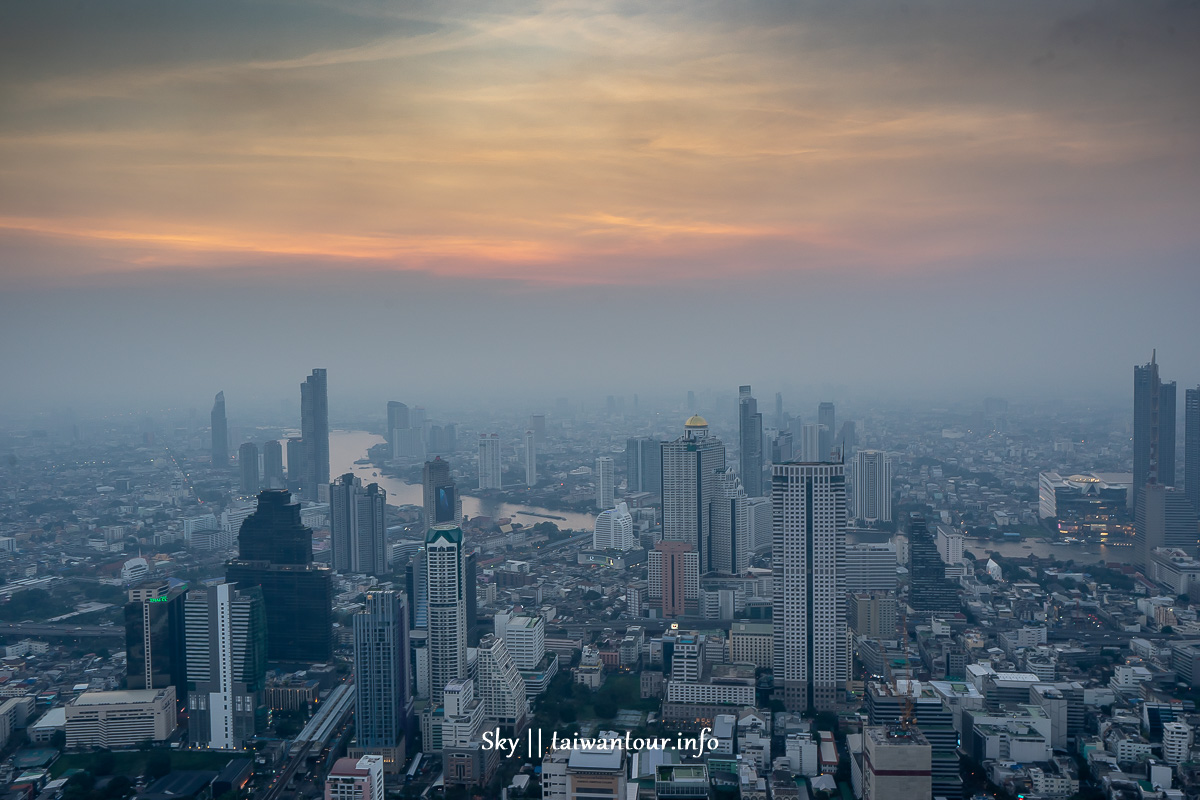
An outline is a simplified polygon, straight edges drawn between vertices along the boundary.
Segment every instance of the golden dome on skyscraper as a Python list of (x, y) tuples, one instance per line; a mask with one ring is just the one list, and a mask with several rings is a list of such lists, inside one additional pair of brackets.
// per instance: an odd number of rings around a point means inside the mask
[(702, 416), (695, 414), (688, 419), (685, 423), (685, 428), (704, 428), (708, 427), (708, 423)]

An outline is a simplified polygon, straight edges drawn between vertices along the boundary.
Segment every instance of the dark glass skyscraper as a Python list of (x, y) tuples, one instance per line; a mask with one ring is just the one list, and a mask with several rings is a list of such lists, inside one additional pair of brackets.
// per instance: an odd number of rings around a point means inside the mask
[(260, 487), (258, 448), (252, 441), (241, 444), (238, 451), (238, 458), (241, 477), (241, 488), (244, 493), (256, 492)]
[(451, 476), (449, 462), (437, 457), (424, 463), (422, 475), (423, 497), (423, 506), (425, 514), (425, 524), (427, 528), (435, 524), (449, 522), (458, 522), (458, 499), (456, 485)]
[(1152, 352), (1151, 363), (1134, 367), (1134, 439), (1133, 494), (1135, 507), (1141, 490), (1147, 483), (1156, 483), (1168, 486), (1175, 486), (1176, 382), (1165, 383), (1161, 382), (1155, 356)]
[(227, 467), (229, 463), (228, 438), (228, 432), (225, 400), (223, 391), (217, 393), (211, 413), (211, 461), (213, 466), (221, 468)]
[(739, 468), (742, 487), (748, 497), (758, 497), (762, 495), (763, 445), (763, 433), (762, 416), (757, 409), (757, 401), (751, 394), (751, 385), (744, 385), (739, 388)]
[(238, 538), (238, 557), (227, 564), (227, 581), (242, 588), (261, 587), (266, 609), (268, 656), (270, 661), (301, 665), (326, 662), (332, 657), (332, 573), (328, 566), (313, 564), (311, 530), (300, 522), (300, 505), (291, 501), (288, 491), (267, 490), (259, 493), (257, 510), (242, 523)]
[(409, 408), (405, 403), (397, 401), (389, 401), (386, 406), (387, 410), (387, 429), (385, 438), (389, 444), (394, 444), (394, 432), (398, 429), (406, 429), (410, 427), (410, 419)]
[(175, 687), (176, 697), (183, 702), (187, 695), (184, 613), (185, 585), (172, 589), (166, 580), (144, 583), (129, 590), (127, 603), (124, 610), (126, 641), (127, 672), (126, 687), (131, 690), (163, 688), (170, 685)]
[(330, 476), (327, 371), (323, 369), (314, 369), (309, 377), (301, 385), (301, 427), (303, 447), (305, 455), (305, 473), (301, 483), (306, 497), (313, 500), (317, 499), (317, 486), (329, 483)]
[(661, 443), (657, 440), (649, 437), (627, 438), (626, 449), (627, 488), (629, 492), (646, 492), (657, 495), (661, 493)]
[(962, 610), (956, 587), (945, 577), (945, 565), (938, 551), (935, 537), (929, 530), (924, 516), (918, 513), (912, 513), (909, 522), (910, 586), (909, 605), (914, 611), (954, 613)]
[(1185, 495), (1192, 504), (1195, 511), (1200, 515), (1200, 385), (1195, 388), (1186, 390), (1185, 399)]

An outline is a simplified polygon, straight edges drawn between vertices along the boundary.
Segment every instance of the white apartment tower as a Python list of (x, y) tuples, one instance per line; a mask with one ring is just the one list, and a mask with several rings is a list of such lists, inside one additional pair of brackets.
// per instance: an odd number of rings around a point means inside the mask
[(503, 639), (497, 638), (493, 635), (484, 635), (477, 648), (476, 694), (484, 702), (484, 715), (490, 725), (499, 727), (511, 736), (520, 734), (526, 726), (528, 718), (528, 706), (525, 683)]
[(613, 549), (623, 551), (633, 550), (637, 545), (637, 540), (634, 534), (633, 520), (626, 503), (620, 502), (613, 508), (601, 512), (596, 519), (593, 537), (593, 550), (600, 550)]
[(450, 681), (467, 678), (466, 579), (464, 566), (462, 529), (453, 524), (438, 524), (430, 528), (426, 537), (425, 554), (428, 594), (428, 645), (430, 660), (430, 699), (435, 706), (441, 703), (446, 686)]
[(1177, 766), (1190, 759), (1193, 734), (1191, 727), (1185, 722), (1179, 721), (1163, 723), (1163, 732), (1162, 736), (1164, 761), (1173, 766)]
[(615, 481), (614, 462), (612, 457), (597, 457), (595, 464), (596, 505), (601, 511), (613, 508), (615, 504)]
[(684, 435), (674, 441), (662, 443), (661, 473), (662, 477), (663, 541), (682, 541), (691, 544), (697, 553), (700, 573), (705, 574), (711, 570), (710, 539), (710, 508), (715, 495), (717, 476), (725, 471), (725, 448), (720, 439), (710, 436), (707, 421), (697, 414), (686, 420)]
[(539, 666), (545, 655), (545, 622), (541, 616), (513, 616), (504, 612), (498, 612), (494, 619), (494, 636), (503, 640), (516, 665), (519, 670), (534, 670)]
[(732, 470), (725, 470), (716, 476), (713, 501), (710, 507), (711, 560), (710, 567), (713, 572), (735, 575), (744, 573), (749, 567), (750, 557), (753, 551), (755, 534), (750, 501), (739, 480)]
[(776, 688), (788, 711), (827, 710), (835, 707), (848, 676), (846, 637), (845, 555), (846, 501), (844, 464), (785, 463), (773, 465), (772, 488), (773, 520), (773, 581), (774, 671)]
[(478, 459), (478, 488), (482, 490), (502, 488), (502, 466), (499, 435), (493, 434), (480, 434), (479, 438)]
[(332, 565), (335, 571), (345, 574), (385, 575), (389, 572), (386, 551), (386, 520), (385, 515), (386, 491), (374, 482), (365, 488), (359, 478), (348, 472), (336, 479), (330, 486), (330, 526), (332, 553)]
[(861, 450), (857, 453), (855, 465), (854, 507), (856, 519), (862, 522), (870, 523), (882, 521), (887, 522), (892, 521), (892, 467), (891, 460), (887, 453), (877, 450)]
[(537, 482), (537, 461), (536, 438), (533, 430), (527, 430), (525, 433), (525, 461), (526, 487), (534, 487)]

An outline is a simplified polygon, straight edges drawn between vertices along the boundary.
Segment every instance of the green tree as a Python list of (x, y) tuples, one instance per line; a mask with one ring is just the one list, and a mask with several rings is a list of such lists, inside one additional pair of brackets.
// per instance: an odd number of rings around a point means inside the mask
[(170, 753), (162, 750), (158, 750), (151, 753), (146, 761), (145, 772), (145, 776), (151, 780), (155, 780), (164, 776), (170, 773), (172, 768)]
[(92, 761), (92, 765), (90, 770), (95, 776), (100, 777), (111, 775), (116, 765), (116, 758), (110, 750), (104, 749), (97, 752)]

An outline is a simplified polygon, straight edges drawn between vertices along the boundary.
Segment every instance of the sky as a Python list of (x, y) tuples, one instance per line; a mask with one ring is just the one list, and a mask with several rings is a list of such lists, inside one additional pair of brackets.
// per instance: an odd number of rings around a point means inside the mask
[(399, 399), (673, 391), (754, 382), (764, 386), (850, 387), (861, 396), (1025, 395), (1126, 397), (1133, 366), (1157, 348), (1166, 378), (1200, 383), (1200, 5), (1186, 2), (836, 3), (752, 2), (387, 2), (186, 3), (45, 1), (0, 7), (0, 370), (0, 408), (15, 413), (83, 403), (207, 405), (218, 388), (245, 398), (291, 397), (309, 368), (329, 368), (332, 396)]

